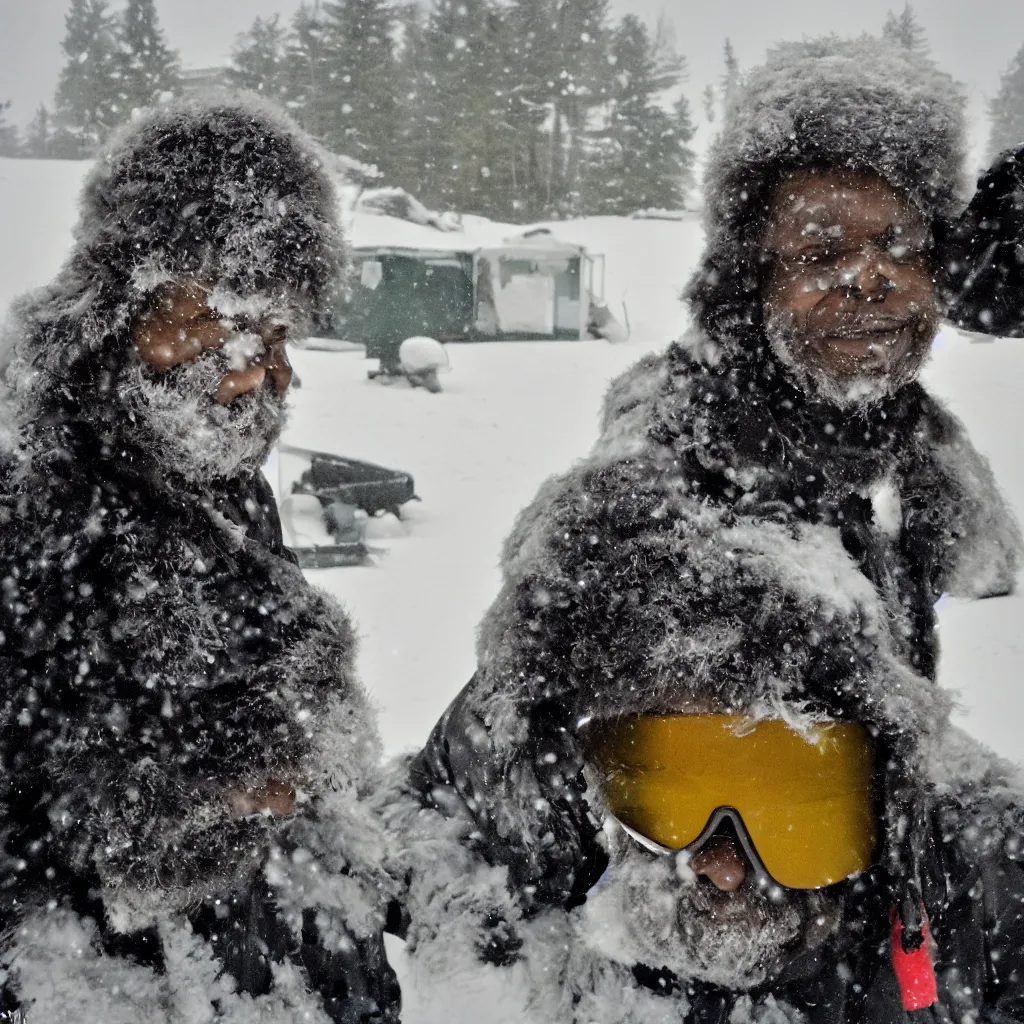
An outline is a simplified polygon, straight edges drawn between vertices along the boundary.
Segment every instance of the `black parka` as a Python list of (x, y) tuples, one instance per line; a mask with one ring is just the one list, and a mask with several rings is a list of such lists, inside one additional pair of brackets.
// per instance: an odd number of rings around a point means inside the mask
[[(389, 884), (380, 870), (375, 825), (359, 804), (376, 773), (379, 750), (370, 704), (354, 674), (355, 634), (342, 608), (307, 582), (283, 543), (276, 505), (257, 463), (218, 478), (168, 473), (156, 443), (125, 398), (134, 362), (130, 329), (163, 283), (197, 281), (299, 328), (331, 293), (343, 254), (333, 191), (315, 146), (277, 113), (260, 103), (235, 100), (178, 102), (145, 114), (112, 143), (87, 180), (75, 247), (53, 284), (17, 302), (5, 337), (6, 419), (14, 434), (0, 483), (0, 844), (0, 948), (8, 1002), (47, 1022), (105, 1020), (101, 997), (112, 999), (113, 1013), (158, 1021), (190, 999), (212, 1019), (254, 996), (284, 1020), (393, 1021), (398, 1013), (397, 988), (380, 937)], [(295, 814), (286, 819), (237, 812), (231, 795), (273, 780), (289, 782), (299, 793)], [(78, 935), (79, 956), (59, 956), (63, 934)]]

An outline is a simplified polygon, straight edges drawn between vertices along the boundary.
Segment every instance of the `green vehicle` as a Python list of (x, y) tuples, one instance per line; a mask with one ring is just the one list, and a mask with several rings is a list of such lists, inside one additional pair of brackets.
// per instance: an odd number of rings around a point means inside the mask
[(406, 338), (424, 336), (443, 342), (538, 340), (577, 340), (590, 336), (594, 310), (600, 308), (605, 260), (591, 257), (583, 247), (558, 240), (545, 229), (531, 231), (494, 246), (479, 247), (466, 244), (465, 236), (405, 224), (406, 234), (432, 243), (429, 247), (404, 244), (353, 245), (353, 272), (347, 300), (339, 309), (333, 333), (343, 340), (365, 345), (367, 357), (379, 359), (381, 374), (400, 373), (398, 349)]

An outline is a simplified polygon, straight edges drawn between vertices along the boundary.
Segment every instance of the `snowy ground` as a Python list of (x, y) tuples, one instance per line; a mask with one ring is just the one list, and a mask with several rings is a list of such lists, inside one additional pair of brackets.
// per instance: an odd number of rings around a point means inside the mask
[[(293, 443), (366, 458), (413, 472), (422, 503), (411, 506), (398, 536), (372, 542), (388, 549), (372, 567), (314, 571), (308, 575), (347, 603), (362, 632), (361, 671), (379, 706), (385, 743), (392, 751), (418, 743), (473, 670), (474, 627), (498, 588), (497, 556), (514, 516), (548, 474), (559, 471), (585, 452), (596, 435), (596, 412), (607, 381), (645, 351), (660, 348), (666, 339), (654, 332), (617, 348), (602, 342), (473, 345), (449, 349), (453, 368), (441, 395), (365, 381), (367, 362), (357, 353), (297, 352), (294, 361), (303, 381), (287, 438)], [(1024, 718), (1024, 595), (973, 603), (948, 601), (941, 608), (942, 682), (961, 691), (968, 728), (1005, 755), (1024, 762), (1019, 726)], [(1024, 369), (1024, 342), (971, 343), (951, 332), (939, 337), (929, 379), (969, 426), (976, 443), (992, 458), (998, 477), (1017, 508), (1024, 516), (1024, 460), (1016, 394)], [(652, 277), (658, 273), (657, 259), (674, 252), (692, 256), (698, 240), (692, 226), (676, 225), (677, 238), (644, 239), (645, 225), (624, 222), (600, 225), (624, 252), (631, 241), (638, 261), (647, 256)]]
[[(683, 319), (676, 295), (698, 256), (701, 239), (697, 221), (669, 222), (594, 218), (553, 226), (559, 235), (607, 255), (607, 297), (617, 316), (624, 298), (634, 335), (618, 348), (604, 342), (491, 344), (450, 347), (452, 370), (442, 395), (367, 382), (362, 354), (297, 351), (293, 358), (304, 385), (296, 394), (288, 442), (377, 461), (413, 472), (421, 499), (395, 534), (373, 542), (386, 550), (372, 566), (310, 572), (310, 577), (346, 602), (362, 633), (361, 673), (379, 708), (383, 735), (389, 752), (416, 745), (473, 670), (475, 625), (497, 589), (499, 547), (516, 513), (545, 477), (584, 453), (595, 437), (597, 410), (608, 380), (645, 352), (662, 348), (678, 331)], [(1024, 762), (1019, 723), (1024, 719), (1024, 596), (968, 604), (950, 602), (941, 609), (942, 682), (961, 692), (967, 727), (1006, 756)], [(929, 380), (968, 424), (976, 444), (992, 458), (996, 473), (1017, 509), (1024, 515), (1024, 456), (1017, 390), (1024, 375), (1024, 342), (974, 343), (948, 331), (938, 338)], [(57, 268), (71, 238), (75, 193), (85, 169), (82, 164), (0, 160), (0, 308), (23, 289), (45, 282)]]

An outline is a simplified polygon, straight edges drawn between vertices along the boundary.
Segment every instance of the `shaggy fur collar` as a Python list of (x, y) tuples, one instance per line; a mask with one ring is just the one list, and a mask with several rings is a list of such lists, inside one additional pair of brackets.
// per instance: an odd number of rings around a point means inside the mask
[(607, 399), (602, 436), (589, 458), (547, 484), (521, 515), (504, 549), (505, 583), (481, 630), (478, 658), (492, 694), (482, 699), (495, 719), (541, 700), (561, 700), (578, 716), (654, 711), (685, 696), (714, 696), (727, 705), (767, 709), (794, 700), (914, 734), (931, 731), (944, 711), (929, 678), (934, 665), (932, 604), (944, 591), (973, 595), (1010, 588), (1020, 552), (1020, 532), (996, 489), (986, 462), (970, 445), (960, 424), (916, 384), (863, 416), (818, 408), (762, 365), (731, 367), (707, 357), (709, 341), (698, 333), (660, 357), (645, 360), (614, 385)]

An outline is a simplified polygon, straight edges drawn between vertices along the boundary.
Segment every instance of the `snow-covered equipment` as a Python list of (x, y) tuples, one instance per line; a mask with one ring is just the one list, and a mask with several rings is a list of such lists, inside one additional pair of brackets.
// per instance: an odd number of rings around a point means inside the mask
[(363, 191), (356, 205), (356, 210), (369, 214), (389, 216), (442, 231), (457, 230), (457, 224), (448, 216), (430, 211), (418, 200), (404, 189), (397, 187), (380, 187)]
[(682, 209), (646, 208), (645, 209), (637, 210), (630, 214), (630, 219), (639, 220), (658, 220), (681, 221), (686, 217), (686, 210)]
[(403, 341), (399, 349), (399, 361), (401, 369), (407, 374), (441, 373), (448, 370), (450, 365), (446, 349), (435, 339), (418, 335)]
[(367, 518), (387, 512), (401, 519), (401, 507), (410, 500), (416, 500), (414, 479), (410, 474), (371, 463), (308, 449), (282, 444), (277, 449), (276, 465), (268, 465), (280, 511), (285, 544), (290, 548), (303, 568), (324, 568), (364, 564), (371, 553), (365, 542)]
[[(545, 338), (578, 339), (587, 337), (590, 297), (595, 295), (595, 260), (588, 256), (584, 247), (560, 240), (544, 228), (505, 240), (502, 245), (478, 250), (475, 259), (476, 300), (476, 328), (482, 335), (505, 339)], [(603, 294), (603, 261), (602, 257), (600, 289)]]
[(1002, 154), (978, 181), (977, 189), (964, 213), (954, 221), (937, 223), (939, 288), (946, 303), (946, 315), (959, 328), (980, 334), (1007, 337), (1024, 337), (1024, 148)]
[(444, 343), (519, 340), (577, 340), (593, 336), (594, 309), (602, 304), (604, 291), (604, 255), (588, 253), (586, 247), (561, 240), (543, 228), (494, 242), (457, 232), (444, 232), (388, 217), (356, 214), (351, 249), (353, 267), (347, 298), (337, 310), (334, 334), (348, 342), (365, 344), (367, 357), (380, 360), (380, 377), (400, 373), (398, 347), (408, 338), (425, 335)]
[(587, 328), (591, 334), (602, 338), (614, 344), (622, 343), (630, 339), (630, 327), (627, 307), (623, 298), (623, 322), (618, 321), (607, 305), (592, 299), (590, 306), (590, 321)]
[(450, 371), (450, 362), (444, 346), (435, 339), (420, 336), (405, 339), (399, 346), (397, 373), (388, 373), (382, 368), (368, 373), (371, 380), (381, 376), (403, 376), (412, 387), (422, 387), (432, 393), (438, 393), (442, 390), (439, 375)]

